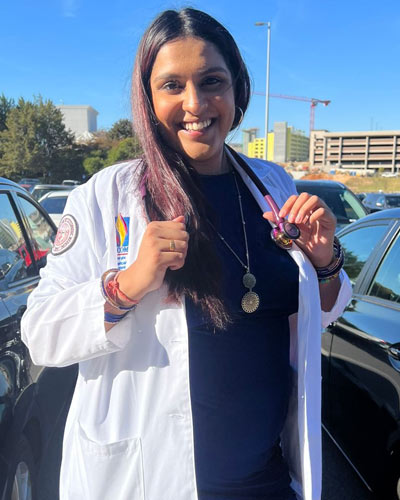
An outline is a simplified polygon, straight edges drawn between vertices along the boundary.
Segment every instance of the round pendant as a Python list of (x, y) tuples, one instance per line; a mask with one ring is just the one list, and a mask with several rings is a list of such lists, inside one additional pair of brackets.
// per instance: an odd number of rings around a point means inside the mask
[(254, 292), (250, 291), (249, 290), (242, 298), (241, 305), (244, 312), (248, 313), (252, 313), (256, 311), (258, 309), (260, 301), (258, 294)]
[(244, 286), (245, 287), (250, 289), (254, 287), (256, 283), (256, 279), (254, 275), (248, 272), (243, 276), (243, 277), (242, 281)]

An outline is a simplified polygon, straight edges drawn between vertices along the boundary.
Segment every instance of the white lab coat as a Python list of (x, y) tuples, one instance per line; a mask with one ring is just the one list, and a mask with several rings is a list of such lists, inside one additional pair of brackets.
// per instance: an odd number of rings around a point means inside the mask
[[(29, 348), (34, 364), (49, 366), (63, 366), (79, 362), (79, 374), (65, 429), (60, 485), (60, 500), (197, 500), (189, 376), (188, 336), (184, 304), (166, 303), (166, 286), (145, 296), (134, 311), (108, 332), (104, 328), (103, 299), (100, 289), (100, 276), (109, 268), (129, 266), (135, 259), (147, 224), (137, 184), (136, 162), (128, 162), (104, 169), (84, 185), (75, 189), (69, 197), (65, 212), (74, 216), (79, 226), (78, 238), (68, 250), (56, 256), (50, 254), (39, 285), (29, 298), (27, 311), (22, 320), (22, 338)], [(336, 319), (350, 298), (351, 288), (347, 276), (342, 272), (340, 294), (332, 311), (321, 315), (318, 285), (314, 269), (303, 253), (294, 246), (290, 253), (299, 267), (299, 311), (291, 317), (291, 363), (293, 370), (293, 389), (281, 445), (288, 461), (294, 489), (303, 500), (319, 500), (321, 492), (320, 344), (321, 324), (326, 325)], [(295, 192), (294, 184), (281, 167), (259, 160), (247, 160), (280, 206)], [(115, 219), (119, 213), (129, 222), (129, 243), (125, 257), (117, 254)], [(268, 209), (264, 200), (246, 174), (237, 166), (238, 171), (264, 211)]]

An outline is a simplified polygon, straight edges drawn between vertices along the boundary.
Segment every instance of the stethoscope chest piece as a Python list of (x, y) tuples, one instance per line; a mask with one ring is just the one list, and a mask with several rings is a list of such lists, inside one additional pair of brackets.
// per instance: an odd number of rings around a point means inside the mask
[(271, 230), (270, 234), (272, 239), (278, 247), (283, 248), (281, 249), (287, 250), (291, 249), (293, 241), (282, 231), (277, 227), (276, 227)]

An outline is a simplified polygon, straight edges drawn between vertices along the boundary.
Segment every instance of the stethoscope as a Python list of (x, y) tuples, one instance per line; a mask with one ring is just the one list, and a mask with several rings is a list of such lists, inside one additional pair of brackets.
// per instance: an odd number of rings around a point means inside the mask
[(279, 209), (275, 201), (265, 186), (245, 161), (241, 158), (239, 154), (230, 147), (226, 145), (226, 147), (231, 155), (252, 181), (265, 199), (274, 215), (275, 221), (275, 227), (273, 227), (270, 233), (272, 239), (278, 247), (288, 250), (292, 247), (293, 240), (299, 239), (301, 234), (297, 225), (286, 220), (279, 216)]
[[(252, 181), (261, 193), (271, 209), (274, 215), (275, 221), (275, 227), (273, 227), (270, 233), (272, 239), (278, 247), (287, 250), (291, 249), (293, 241), (299, 238), (301, 233), (297, 225), (286, 220), (279, 216), (279, 209), (275, 201), (265, 186), (245, 161), (229, 146), (225, 145), (225, 146), (231, 155)], [(146, 190), (145, 181), (143, 177), (140, 187), (141, 196), (143, 200), (143, 202), (147, 194)], [(144, 202), (144, 205), (148, 220), (151, 220), (147, 211), (146, 203)], [(187, 216), (185, 216), (185, 223), (188, 223)]]

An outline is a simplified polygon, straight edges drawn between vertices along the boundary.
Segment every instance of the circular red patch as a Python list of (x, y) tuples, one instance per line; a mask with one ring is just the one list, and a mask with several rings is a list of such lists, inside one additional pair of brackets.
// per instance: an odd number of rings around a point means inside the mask
[(52, 250), (52, 255), (59, 255), (63, 253), (67, 250), (72, 247), (76, 240), (78, 235), (78, 224), (75, 218), (71, 214), (66, 214), (61, 219), (60, 223)]

